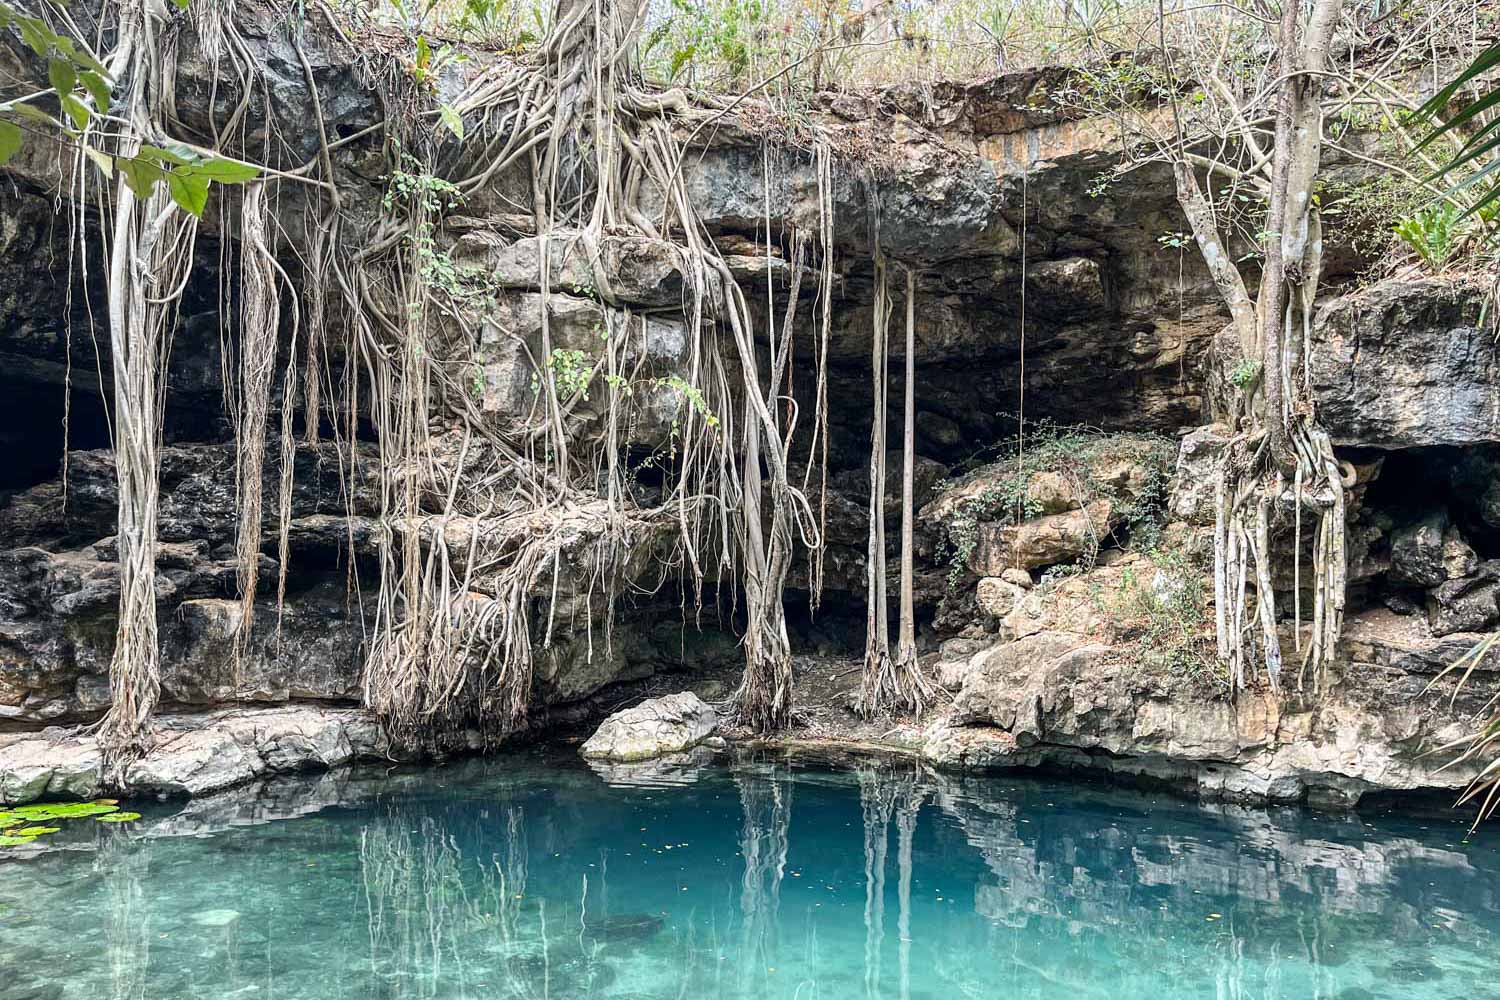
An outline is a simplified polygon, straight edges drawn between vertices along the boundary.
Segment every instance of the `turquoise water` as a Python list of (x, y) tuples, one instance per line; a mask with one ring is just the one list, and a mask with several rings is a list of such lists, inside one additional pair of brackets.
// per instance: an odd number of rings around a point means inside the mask
[(1500, 987), (1500, 857), (1492, 834), (1465, 845), (1459, 816), (1324, 818), (1294, 811), (1210, 810), (1160, 797), (1025, 779), (946, 776), (901, 769), (832, 770), (763, 761), (713, 764), (699, 769), (596, 772), (568, 758), (524, 754), (412, 772), (320, 776), (151, 811), (131, 828), (74, 822), (43, 855), (0, 861), (0, 998), (549, 998), (553, 1000), (714, 998), (953, 1000), (960, 998), (1341, 998), (1480, 998)]

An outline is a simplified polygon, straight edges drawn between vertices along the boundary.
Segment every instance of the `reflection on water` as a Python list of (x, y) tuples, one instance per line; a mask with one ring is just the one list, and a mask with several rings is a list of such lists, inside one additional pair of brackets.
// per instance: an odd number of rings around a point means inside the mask
[(838, 772), (765, 761), (592, 770), (570, 761), (520, 756), (366, 779), (325, 776), (149, 815), (135, 830), (80, 825), (43, 856), (0, 863), (0, 1000), (110, 997), (115, 1000), (191, 997), (651, 1000), (1050, 998), (1273, 1000), (1481, 997), (1500, 980), (1498, 854), (1486, 839), (1462, 845), (1460, 817), (1328, 819), (1290, 811), (1211, 809), (1098, 788), (873, 766)]

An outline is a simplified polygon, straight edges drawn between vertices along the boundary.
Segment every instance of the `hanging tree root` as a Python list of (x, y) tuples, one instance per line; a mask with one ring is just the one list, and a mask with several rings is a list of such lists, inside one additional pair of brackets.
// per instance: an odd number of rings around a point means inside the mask
[(872, 386), (874, 395), (870, 471), (870, 512), (867, 564), (867, 616), (866, 659), (855, 710), (865, 719), (890, 710), (908, 710), (918, 715), (935, 699), (934, 687), (921, 670), (916, 651), (914, 599), (914, 509), (915, 315), (916, 280), (910, 268), (906, 273), (906, 306), (902, 492), (902, 535), (899, 612), (899, 634), (896, 656), (892, 658), (889, 641), (885, 528), (886, 428), (890, 314), (892, 310), (887, 266), (877, 252), (872, 353)]
[[(822, 524), (787, 476), (787, 457), (797, 425), (796, 409), (777, 395), (790, 353), (792, 295), (781, 331), (772, 330), (776, 375), (762, 383), (750, 310), (727, 266), (702, 231), (682, 178), (683, 144), (674, 126), (707, 124), (717, 112), (694, 107), (681, 93), (647, 94), (629, 58), (642, 9), (608, 0), (561, 0), (554, 29), (536, 55), (537, 64), (496, 65), (475, 79), (452, 106), (471, 124), (453, 191), (461, 198), (513, 170), (527, 173), (540, 252), (541, 326), (536, 423), (528, 430), (498, 441), (453, 382), (449, 369), (466, 370), (467, 360), (432, 342), (433, 314), (462, 325), (463, 308), (425, 278), (418, 248), (430, 244), (439, 203), (410, 203), (366, 238), (348, 274), (334, 264), (334, 281), (347, 300), (356, 355), (371, 386), (383, 468), (405, 470), (398, 484), (387, 474), (381, 513), (386, 523), (434, 523), (464, 512), (499, 519), (563, 510), (602, 494), (609, 509), (598, 546), (615, 554), (635, 545), (624, 526), (642, 522), (675, 532), (662, 570), (681, 572), (696, 592), (713, 559), (718, 577), (738, 580), (746, 611), (746, 673), (736, 699), (741, 721), (759, 731), (785, 726), (791, 710), (790, 653), (781, 597), (795, 542), (819, 550)], [(524, 725), (534, 642), (549, 642), (555, 601), (530, 597), (559, 559), (546, 535), (517, 534), (499, 565), (476, 577), (456, 571), (431, 534), (392, 531), (381, 542), (382, 583), (365, 698), (400, 734), (420, 734), (427, 721), (466, 722), (496, 736)], [(593, 261), (604, 232), (623, 226), (675, 242), (687, 286), (685, 309), (692, 332), (680, 428), (666, 493), (652, 509), (635, 508), (623, 481), (616, 388), (628, 379), (618, 329), (612, 329), (593, 374), (605, 375), (612, 408), (602, 440), (573, 441), (572, 404), (545, 363), (552, 355), (549, 300), (554, 235), (562, 232)], [(439, 398), (461, 425), (505, 457), (504, 494), (477, 489), (461, 461), (441, 474), (432, 461), (426, 417)], [(595, 266), (598, 299), (624, 314), (623, 330), (633, 328), (629, 311), (614, 300), (606, 269)], [(463, 601), (479, 607), (470, 585), (502, 607), (497, 614), (464, 610)], [(415, 135), (402, 143), (400, 155), (431, 163)], [(718, 350), (722, 332), (739, 376), (731, 380)], [(655, 191), (660, 215), (647, 217), (641, 195)], [(599, 595), (611, 602), (614, 584), (605, 573), (597, 581)]]

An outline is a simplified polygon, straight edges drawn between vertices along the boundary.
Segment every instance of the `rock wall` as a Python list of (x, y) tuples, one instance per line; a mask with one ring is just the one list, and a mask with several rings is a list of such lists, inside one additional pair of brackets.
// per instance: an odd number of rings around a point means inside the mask
[[(1351, 634), (1328, 692), (1224, 699), (1193, 650), (1203, 621), (1182, 618), (1200, 578), (1207, 476), (1222, 436), (1204, 422), (1209, 349), (1225, 318), (1197, 256), (1157, 239), (1183, 227), (1169, 176), (1149, 167), (1100, 183), (1116, 159), (1110, 122), (1073, 115), (1052, 99), (1068, 74), (1048, 69), (935, 88), (821, 96), (810, 112), (838, 156), (831, 198), (837, 229), (829, 363), (832, 438), (827, 539), (827, 589), (819, 619), (805, 613), (807, 572), (796, 569), (788, 604), (796, 648), (845, 653), (862, 641), (871, 387), (868, 374), (875, 246), (915, 270), (920, 632), (927, 663), (954, 692), (955, 704), (919, 742), (932, 759), (963, 766), (1063, 763), (1162, 777), (1216, 796), (1350, 802), (1367, 790), (1454, 786), (1465, 777), (1424, 756), (1497, 689), (1484, 670), (1454, 707), (1423, 691), (1435, 673), (1500, 622), (1500, 508), (1495, 345), (1479, 288), (1438, 278), (1350, 286), (1360, 264), (1330, 224), (1329, 299), (1319, 307), (1312, 350), (1313, 388), (1325, 423), (1361, 478), (1351, 508)], [(252, 643), (236, 662), (234, 438), (224, 405), (221, 329), (231, 330), (236, 225), (209, 210), (170, 362), (163, 457), (159, 611), (165, 704), (175, 714), (253, 705), (278, 711), (343, 711), (359, 703), (376, 532), (412, 527), (379, 524), (373, 429), (355, 413), (355, 441), (297, 448), (287, 566), (279, 565), (269, 516)], [(6, 165), (0, 192), (0, 433), (13, 457), (0, 472), (0, 733), (95, 720), (107, 706), (116, 581), (107, 348), (92, 317), (101, 275), (68, 265), (71, 235), (54, 199), (70, 168), (28, 151)], [(545, 299), (523, 177), (504, 175), (472, 194), (438, 232), (442, 249), (497, 290), (494, 310), (438, 320), (437, 333), (471, 361), (474, 402), (493, 431), (514, 432), (532, 416), (544, 325), (554, 347), (584, 352), (631, 314), (626, 361), (642, 378), (620, 418), (627, 450), (638, 455), (667, 444), (687, 402), (663, 382), (685, 371), (689, 341), (683, 256), (672, 243), (622, 231), (607, 235), (594, 264), (563, 234), (553, 235)], [(651, 574), (656, 539), (642, 533), (616, 572), (648, 594), (623, 601), (606, 643), (581, 623), (606, 620), (588, 585), (587, 549), (603, 511), (580, 508), (570, 529), (579, 556), (560, 588), (567, 609), (538, 662), (535, 690), (541, 716), (665, 671), (704, 672), (736, 657), (732, 600), (695, 617), (691, 597)], [(766, 142), (769, 110), (751, 101), (702, 138), (683, 163), (694, 204), (752, 304), (786, 296), (793, 234), (818, 230), (818, 171), (805, 149)], [(379, 96), (349, 43), (311, 25), (304, 43), (329, 133), (346, 140), (334, 162), (340, 195), (363, 217), (379, 214), (383, 189)], [(249, 121), (308, 122), (315, 106), (281, 14), (245, 5), (236, 16), (268, 86), (251, 92)], [(185, 23), (177, 47), (177, 113), (186, 127), (204, 132), (240, 98)], [(1006, 462), (1022, 408), (1030, 421), (1092, 427), (1087, 460), (1010, 482)], [(278, 203), (282, 264), (301, 281), (309, 202), (293, 185)], [(805, 413), (811, 410), (816, 308), (805, 286), (792, 383)], [(290, 166), (317, 154), (312, 134), (249, 132), (239, 140), (251, 151), (275, 138)], [(578, 441), (598, 440), (607, 418), (602, 393), (578, 403), (567, 430)], [(0, 37), (0, 69), (21, 80), (35, 69), (24, 47)], [(1349, 152), (1328, 153), (1326, 175), (1355, 182), (1370, 170)], [(478, 53), (437, 82), (444, 95), (497, 56)], [(265, 460), (268, 493), (282, 475), (275, 447)], [(888, 514), (899, 518), (899, 487), (887, 482)]]

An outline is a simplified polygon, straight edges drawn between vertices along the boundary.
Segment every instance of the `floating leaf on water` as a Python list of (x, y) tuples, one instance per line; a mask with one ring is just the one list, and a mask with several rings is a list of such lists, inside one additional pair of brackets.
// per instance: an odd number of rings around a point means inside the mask
[(33, 843), (36, 838), (28, 836), (20, 836), (0, 834), (0, 847), (11, 847), (27, 845)]
[(60, 832), (60, 828), (56, 827), (38, 826), (32, 826), (23, 828), (17, 831), (16, 836), (32, 838), (56, 833)]
[(124, 823), (137, 821), (141, 818), (141, 814), (134, 812), (126, 812), (122, 811), (96, 817), (96, 822), (107, 823)]
[(118, 806), (101, 802), (49, 803), (21, 806), (10, 809), (7, 814), (13, 815), (22, 821), (35, 822), (80, 818), (110, 814), (118, 811)]

